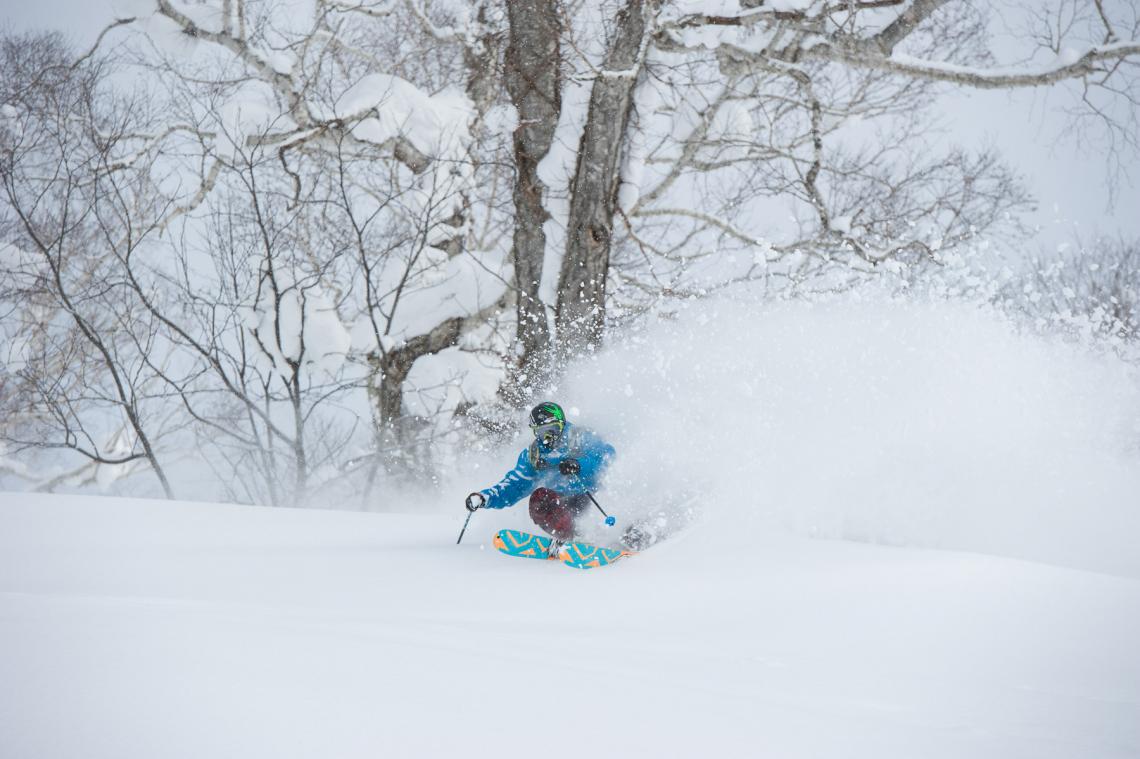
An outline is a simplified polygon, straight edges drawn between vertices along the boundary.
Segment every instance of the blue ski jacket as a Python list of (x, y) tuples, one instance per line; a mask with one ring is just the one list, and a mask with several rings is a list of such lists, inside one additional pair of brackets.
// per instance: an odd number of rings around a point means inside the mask
[[(538, 488), (548, 488), (564, 494), (578, 494), (595, 490), (602, 474), (616, 450), (590, 430), (574, 426), (567, 422), (559, 443), (552, 450), (545, 450), (537, 440), (521, 452), (515, 466), (496, 485), (479, 491), (486, 499), (485, 507), (499, 509), (512, 506)], [(576, 459), (580, 465), (580, 474), (572, 477), (561, 474), (558, 468), (559, 463), (566, 458)]]

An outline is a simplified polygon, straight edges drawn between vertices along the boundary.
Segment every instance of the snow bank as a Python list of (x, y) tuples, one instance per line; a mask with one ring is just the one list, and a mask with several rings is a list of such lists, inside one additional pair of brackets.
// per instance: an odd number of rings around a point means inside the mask
[(665, 492), (700, 492), (705, 516), (724, 530), (749, 535), (776, 528), (807, 536), (977, 551), (1140, 576), (1140, 559), (1133, 542), (1140, 524), (1140, 387), (1135, 370), (1116, 358), (1024, 333), (992, 310), (962, 303), (848, 300), (826, 304), (786, 303), (765, 306), (725, 300), (690, 305), (676, 317), (621, 341), (575, 373), (557, 395), (568, 405), (582, 409), (581, 420), (612, 437), (620, 452), (605, 499), (617, 511), (658, 500)]

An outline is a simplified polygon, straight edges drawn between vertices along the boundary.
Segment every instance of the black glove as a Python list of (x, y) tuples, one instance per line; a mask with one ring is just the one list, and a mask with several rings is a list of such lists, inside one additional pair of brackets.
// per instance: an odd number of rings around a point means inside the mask
[(529, 460), (536, 471), (542, 471), (548, 466), (548, 462), (542, 455), (542, 449), (537, 440), (531, 444), (529, 451)]
[(566, 476), (576, 476), (580, 473), (581, 469), (579, 461), (573, 458), (566, 458), (561, 461), (558, 466), (560, 473)]
[(485, 506), (486, 500), (482, 493), (477, 492), (469, 494), (466, 499), (465, 505), (468, 511), (473, 512)]

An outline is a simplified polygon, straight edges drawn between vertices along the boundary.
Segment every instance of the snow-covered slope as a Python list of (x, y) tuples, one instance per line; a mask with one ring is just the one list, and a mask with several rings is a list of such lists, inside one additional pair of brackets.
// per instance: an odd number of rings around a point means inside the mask
[(461, 515), (411, 517), (7, 493), (0, 498), (0, 752), (6, 758), (242, 757), (547, 756), (597, 756), (934, 757), (1120, 757), (1140, 755), (1140, 581), (995, 557), (778, 537), (744, 538), (708, 522), (618, 567), (588, 572), (501, 556), (488, 546), (493, 529), (512, 514), (477, 514), (463, 546), (454, 546)]

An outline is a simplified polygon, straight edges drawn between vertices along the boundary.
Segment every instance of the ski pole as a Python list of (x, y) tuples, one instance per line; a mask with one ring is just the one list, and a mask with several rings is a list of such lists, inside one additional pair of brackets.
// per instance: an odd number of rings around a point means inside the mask
[(471, 518), (475, 512), (470, 510), (466, 519), (462, 529), (457, 540), (457, 545), (460, 544), (467, 528)]
[[(478, 509), (486, 506), (486, 497), (479, 493), (472, 493), (467, 498), (466, 503), (468, 514), (466, 520), (457, 540), (457, 546), (461, 543), (462, 539), (469, 524), (471, 517)], [(473, 499), (477, 496), (479, 499), (479, 505), (472, 507)]]
[(594, 497), (590, 491), (586, 491), (587, 495), (600, 512), (602, 513), (605, 518), (605, 524), (608, 526), (613, 526), (616, 522), (615, 518), (607, 514)]

